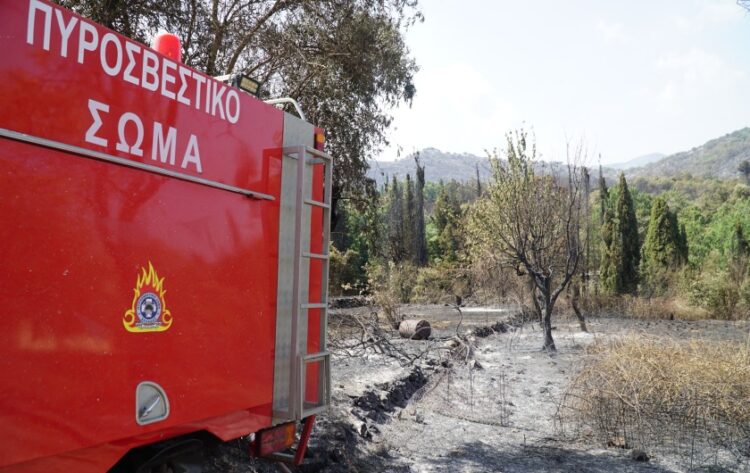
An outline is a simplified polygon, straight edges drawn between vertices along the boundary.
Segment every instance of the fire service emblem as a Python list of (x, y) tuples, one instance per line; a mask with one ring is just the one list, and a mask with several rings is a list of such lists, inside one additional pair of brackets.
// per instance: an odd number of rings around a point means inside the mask
[(142, 267), (137, 279), (131, 308), (125, 312), (123, 319), (123, 325), (129, 332), (156, 332), (168, 330), (172, 323), (172, 317), (170, 312), (166, 307), (164, 283), (164, 278), (159, 278), (151, 262), (148, 262), (148, 269)]

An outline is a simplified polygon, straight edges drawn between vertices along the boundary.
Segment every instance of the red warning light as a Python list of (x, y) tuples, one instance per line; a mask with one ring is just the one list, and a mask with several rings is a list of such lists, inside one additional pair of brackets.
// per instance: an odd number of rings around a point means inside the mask
[(175, 61), (181, 64), (181, 43), (179, 37), (173, 34), (164, 32), (156, 35), (153, 40), (151, 47), (158, 52)]

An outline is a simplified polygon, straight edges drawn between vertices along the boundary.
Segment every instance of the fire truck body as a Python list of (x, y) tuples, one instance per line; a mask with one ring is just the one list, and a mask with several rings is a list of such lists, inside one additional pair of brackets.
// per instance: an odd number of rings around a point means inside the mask
[(306, 419), (327, 407), (329, 392), (329, 360), (325, 348), (328, 222), (330, 217), (331, 159), (315, 147), (316, 129), (308, 123), (44, 0), (0, 0), (0, 101), (0, 262), (0, 302), (8, 311), (0, 338), (0, 471), (106, 471), (133, 448), (198, 431), (226, 441), (285, 422)]

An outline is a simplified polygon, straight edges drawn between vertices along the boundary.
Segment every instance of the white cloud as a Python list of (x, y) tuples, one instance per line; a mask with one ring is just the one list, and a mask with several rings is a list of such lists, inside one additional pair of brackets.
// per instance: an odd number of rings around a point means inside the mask
[(740, 6), (735, 1), (719, 0), (715, 0), (711, 1), (703, 1), (698, 16), (705, 18), (714, 23), (725, 23), (737, 21), (741, 19), (744, 13)]
[[(562, 2), (551, 0), (536, 2), (484, 2), (479, 16), (462, 0), (424, 2), (426, 22), (414, 27), (407, 39), (422, 69), (416, 76), (417, 95), (411, 110), (405, 106), (395, 110), (390, 142), (402, 146), (405, 153), (433, 145), (446, 151), (482, 154), (484, 149), (502, 146), (504, 133), (523, 124), (537, 132), (539, 149), (546, 159), (563, 159), (565, 140), (585, 136), (605, 160), (622, 161), (654, 151), (676, 152), (750, 123), (750, 43), (748, 37), (750, 14), (731, 0), (676, 0), (628, 2)], [(380, 155), (380, 159), (395, 159), (394, 145)], [(539, 16), (540, 9), (549, 14)]]
[(399, 147), (406, 153), (426, 147), (434, 147), (449, 151), (458, 150), (479, 153), (502, 142), (503, 135), (511, 126), (514, 114), (512, 107), (502, 97), (489, 78), (485, 76), (476, 68), (461, 61), (432, 68), (426, 66), (417, 75), (418, 90), (411, 109), (403, 106), (394, 112), (394, 126), (390, 135), (391, 148), (383, 154), (383, 159), (395, 159)]
[(706, 91), (726, 89), (744, 78), (745, 74), (742, 70), (735, 69), (724, 61), (721, 57), (701, 49), (695, 48), (685, 52), (667, 54), (657, 59), (656, 68), (667, 81), (659, 93), (660, 98), (667, 100), (681, 99), (699, 92), (705, 93)]
[(720, 26), (741, 20), (745, 14), (744, 10), (732, 0), (701, 0), (695, 10), (693, 15), (678, 15), (674, 18), (674, 22), (678, 29), (692, 33), (696, 33), (713, 26)]
[(602, 34), (606, 41), (613, 42), (621, 42), (626, 40), (626, 36), (624, 33), (624, 28), (622, 24), (617, 22), (608, 22), (603, 20), (599, 20), (596, 25), (596, 29)]

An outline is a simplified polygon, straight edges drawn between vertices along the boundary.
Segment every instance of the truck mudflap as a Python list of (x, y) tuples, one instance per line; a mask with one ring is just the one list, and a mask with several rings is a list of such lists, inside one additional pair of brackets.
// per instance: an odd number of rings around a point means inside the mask
[[(312, 415), (302, 420), (302, 428), (298, 442), (296, 447), (292, 447), (296, 438), (296, 424), (294, 421), (257, 432), (254, 439), (249, 445), (249, 453), (252, 458), (262, 458), (268, 460), (287, 464), (298, 465), (302, 464), (305, 456), (310, 436), (315, 422), (316, 416)], [(291, 448), (290, 452), (284, 451)]]

